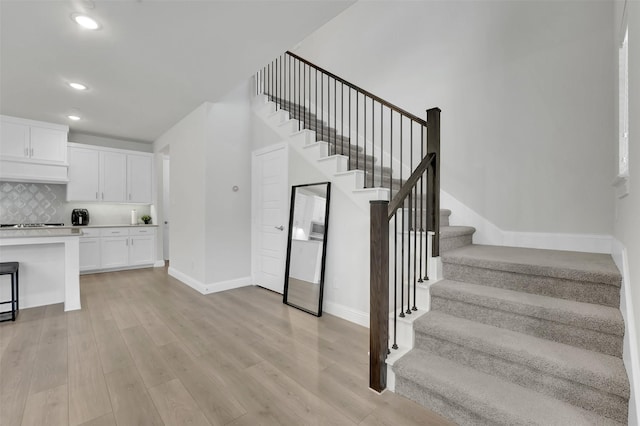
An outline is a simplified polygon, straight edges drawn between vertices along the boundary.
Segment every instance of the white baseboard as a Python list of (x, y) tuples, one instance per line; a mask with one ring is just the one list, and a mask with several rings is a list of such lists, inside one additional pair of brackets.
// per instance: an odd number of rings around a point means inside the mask
[(454, 225), (472, 226), (476, 228), (476, 232), (473, 237), (473, 243), (480, 244), (547, 249), (611, 254), (613, 236), (600, 234), (583, 234), (549, 233), (506, 231), (500, 228), (446, 192), (441, 190), (441, 206), (451, 210), (450, 223)]
[(204, 295), (215, 293), (245, 286), (251, 285), (251, 277), (249, 276), (236, 279), (205, 284), (179, 271), (172, 267), (168, 267), (168, 274), (182, 282), (200, 293)]
[(370, 324), (369, 319), (369, 314), (365, 312), (357, 310), (351, 308), (337, 303), (331, 302), (325, 300), (323, 304), (323, 312), (333, 315), (368, 328)]
[(168, 274), (202, 294), (205, 294), (204, 289), (204, 284), (188, 275), (183, 273), (172, 267), (168, 267)]
[(153, 266), (156, 267), (164, 267), (165, 265), (165, 261), (163, 260), (156, 260)]
[(250, 276), (235, 279), (206, 284), (204, 287), (204, 294), (208, 294), (220, 292), (233, 289), (247, 286), (252, 285), (252, 281)]
[(503, 245), (507, 246), (537, 248), (544, 249), (610, 254), (612, 250), (612, 236), (600, 234), (576, 234), (554, 233), (542, 233), (503, 231)]
[(637, 331), (635, 325), (635, 317), (631, 298), (629, 266), (626, 247), (617, 239), (613, 239), (612, 248), (612, 256), (621, 273), (623, 278), (620, 296), (621, 297), (620, 308), (625, 324), (625, 330), (623, 350), (623, 359), (630, 384), (629, 414), (628, 421), (628, 425), (640, 425), (640, 362), (638, 348)]

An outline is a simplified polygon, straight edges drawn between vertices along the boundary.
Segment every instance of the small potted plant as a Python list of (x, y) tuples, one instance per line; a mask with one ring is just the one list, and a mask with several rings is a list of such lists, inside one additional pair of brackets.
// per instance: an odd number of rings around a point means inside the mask
[(141, 215), (141, 219), (144, 223), (145, 224), (150, 224), (152, 219), (151, 216), (147, 215), (143, 215), (142, 217)]

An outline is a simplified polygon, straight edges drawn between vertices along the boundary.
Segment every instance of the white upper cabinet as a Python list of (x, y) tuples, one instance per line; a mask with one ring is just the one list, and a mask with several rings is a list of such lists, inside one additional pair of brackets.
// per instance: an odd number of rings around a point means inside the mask
[(62, 131), (47, 128), (31, 127), (30, 132), (30, 158), (35, 161), (49, 161), (66, 162), (67, 158), (67, 133)]
[(29, 126), (3, 120), (0, 121), (0, 155), (6, 157), (27, 158), (29, 146), (30, 130)]
[(5, 116), (0, 116), (0, 158), (5, 159), (23, 160), (29, 162), (66, 164), (67, 158), (67, 140), (68, 126), (53, 124)]
[(93, 149), (70, 147), (68, 155), (69, 161), (69, 182), (67, 185), (67, 199), (77, 201), (99, 201), (101, 192), (100, 185), (100, 152)]
[(119, 152), (101, 152), (101, 187), (102, 191), (101, 196), (101, 201), (110, 202), (126, 202), (126, 189), (127, 155)]
[(148, 204), (152, 203), (153, 173), (153, 158), (152, 154), (139, 153), (133, 154), (129, 151), (69, 143), (69, 182), (67, 186), (67, 201), (95, 201), (119, 203), (141, 203)]
[(152, 156), (130, 155), (127, 156), (127, 178), (128, 194), (127, 198), (129, 202), (144, 203), (152, 203)]

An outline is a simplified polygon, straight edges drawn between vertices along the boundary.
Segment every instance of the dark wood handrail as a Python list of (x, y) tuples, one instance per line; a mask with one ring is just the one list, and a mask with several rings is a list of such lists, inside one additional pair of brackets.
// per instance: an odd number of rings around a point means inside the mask
[(398, 193), (394, 197), (389, 204), (388, 209), (388, 220), (392, 219), (395, 213), (403, 204), (406, 197), (410, 194), (414, 187), (418, 182), (424, 171), (435, 163), (436, 157), (436, 153), (430, 153), (425, 156), (415, 169), (412, 174), (402, 186)]
[(313, 63), (289, 51), (285, 53), (325, 74), (339, 82), (369, 97), (383, 105), (388, 107), (393, 110), (402, 114), (414, 121), (426, 127), (428, 125), (427, 121), (373, 94), (351, 83)]

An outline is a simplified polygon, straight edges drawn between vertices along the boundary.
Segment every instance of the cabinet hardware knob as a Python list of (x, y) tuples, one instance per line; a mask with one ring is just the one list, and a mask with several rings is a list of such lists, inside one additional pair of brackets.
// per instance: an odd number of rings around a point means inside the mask
[(274, 228), (279, 230), (282, 231), (284, 230), (284, 226), (282, 225), (278, 226), (274, 226)]

